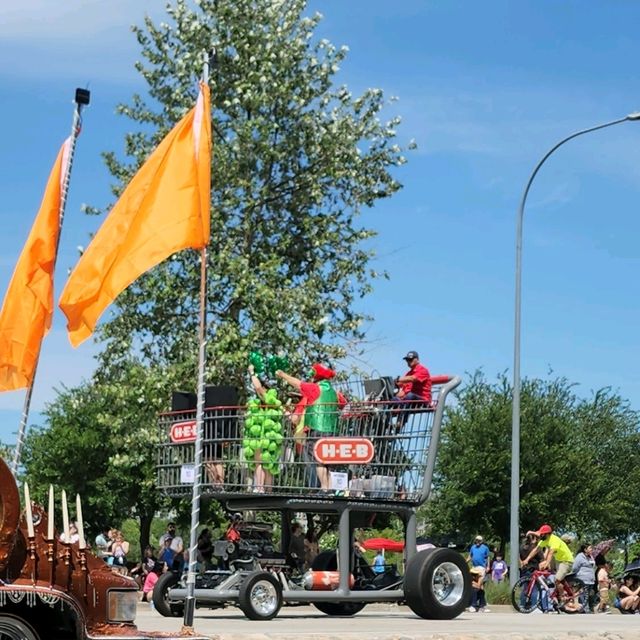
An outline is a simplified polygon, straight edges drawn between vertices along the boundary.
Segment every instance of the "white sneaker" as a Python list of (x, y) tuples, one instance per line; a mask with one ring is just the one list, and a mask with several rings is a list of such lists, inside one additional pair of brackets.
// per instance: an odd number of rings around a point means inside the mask
[(475, 607), (471, 606), (470, 605), (467, 609), (468, 612), (472, 612), (474, 613), (478, 611)]
[(479, 612), (483, 613), (487, 613), (492, 611), (487, 607), (484, 607), (479, 609)]

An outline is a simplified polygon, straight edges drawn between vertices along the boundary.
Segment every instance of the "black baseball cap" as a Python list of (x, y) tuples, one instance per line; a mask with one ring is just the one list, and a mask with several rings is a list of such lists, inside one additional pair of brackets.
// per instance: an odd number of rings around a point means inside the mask
[(415, 359), (419, 359), (419, 354), (415, 351), (409, 351), (406, 356), (403, 357), (404, 360), (409, 361)]

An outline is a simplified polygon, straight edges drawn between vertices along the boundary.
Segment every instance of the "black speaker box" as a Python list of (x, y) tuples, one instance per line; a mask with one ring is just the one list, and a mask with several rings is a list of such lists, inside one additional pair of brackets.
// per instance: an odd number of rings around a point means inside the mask
[(195, 393), (183, 391), (172, 391), (171, 406), (171, 411), (186, 411), (195, 410), (197, 406), (197, 397)]
[(205, 408), (218, 407), (234, 407), (238, 405), (239, 399), (238, 389), (234, 386), (222, 385), (217, 386), (213, 385), (207, 385), (205, 388)]

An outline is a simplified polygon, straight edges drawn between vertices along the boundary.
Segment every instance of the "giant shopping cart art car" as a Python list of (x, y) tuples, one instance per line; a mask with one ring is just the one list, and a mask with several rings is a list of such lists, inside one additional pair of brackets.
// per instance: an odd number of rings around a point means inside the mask
[[(433, 378), (434, 402), (429, 406), (419, 403), (401, 406), (372, 391), (372, 380), (344, 386), (346, 404), (324, 408), (336, 413), (336, 433), (302, 441), (279, 411), (269, 415), (270, 438), (263, 438), (246, 407), (207, 407), (204, 417), (202, 495), (220, 501), (230, 512), (269, 511), (281, 513), (282, 539), (276, 550), (267, 527), (246, 523), (239, 528), (240, 540), (215, 542), (213, 555), (216, 566), (200, 572), (196, 579), (195, 596), (198, 607), (239, 606), (249, 619), (273, 619), (283, 604), (310, 603), (327, 615), (353, 615), (372, 602), (404, 602), (422, 618), (449, 619), (461, 614), (470, 599), (471, 580), (464, 558), (452, 549), (434, 548), (416, 552), (416, 510), (429, 496), (447, 395), (461, 382), (455, 375)], [(160, 416), (162, 440), (158, 456), (157, 483), (169, 496), (187, 496), (193, 488), (194, 473), (195, 410), (166, 413)], [(383, 573), (374, 573), (354, 546), (354, 529), (368, 527), (375, 513), (396, 514), (404, 527), (403, 573), (395, 565), (385, 567)], [(305, 574), (288, 557), (291, 520), (300, 512), (333, 515), (338, 519), (338, 548), (322, 551)], [(184, 576), (170, 572), (161, 577), (154, 591), (155, 608), (164, 615), (182, 615), (187, 592)], [(262, 493), (254, 493), (252, 452), (262, 450), (262, 461), (269, 464), (273, 477)], [(317, 477), (319, 468), (329, 470), (330, 486), (320, 490)], [(211, 469), (223, 470), (212, 481)]]

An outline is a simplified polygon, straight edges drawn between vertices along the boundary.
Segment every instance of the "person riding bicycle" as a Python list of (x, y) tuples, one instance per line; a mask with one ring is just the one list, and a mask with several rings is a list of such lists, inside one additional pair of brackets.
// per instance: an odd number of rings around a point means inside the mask
[(559, 600), (562, 601), (564, 593), (563, 581), (571, 571), (574, 559), (572, 552), (567, 545), (560, 537), (553, 534), (553, 529), (549, 524), (544, 524), (536, 531), (529, 531), (526, 535), (537, 535), (540, 539), (538, 543), (525, 559), (520, 561), (520, 567), (525, 566), (540, 549), (544, 550), (544, 560), (539, 564), (539, 568), (543, 570), (549, 568), (553, 559), (555, 559), (557, 565), (556, 570), (556, 588)]

